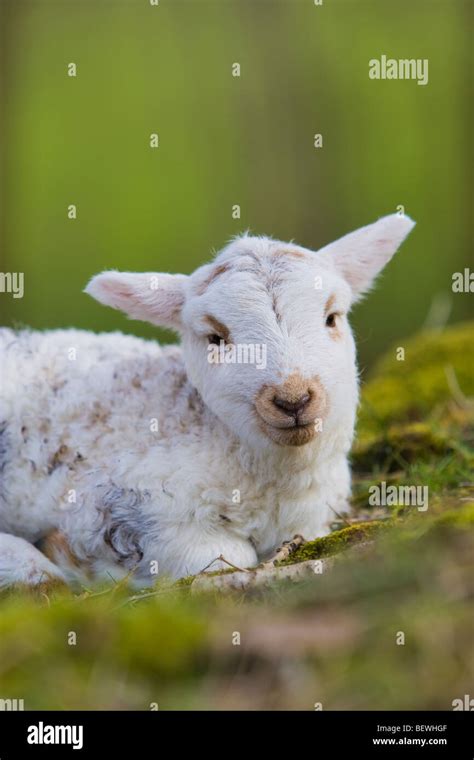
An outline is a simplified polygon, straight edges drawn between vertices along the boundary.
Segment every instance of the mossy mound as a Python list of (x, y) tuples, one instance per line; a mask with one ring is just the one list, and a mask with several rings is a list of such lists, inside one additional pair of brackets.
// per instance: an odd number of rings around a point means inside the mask
[[(450, 420), (449, 405), (466, 402), (464, 423), (472, 429), (472, 398), (474, 394), (474, 322), (467, 322), (440, 331), (425, 332), (405, 341), (401, 341), (384, 355), (376, 364), (371, 374), (371, 379), (364, 385), (358, 427), (359, 438), (382, 433), (391, 425), (439, 419)], [(397, 360), (397, 351), (400, 347), (404, 349), (404, 361)], [(457, 418), (458, 427), (462, 420)]]
[(474, 323), (464, 323), (439, 332), (425, 332), (405, 342), (405, 361), (397, 361), (397, 350), (401, 346), (394, 346), (377, 364), (368, 382), (362, 387), (361, 404), (356, 439), (351, 456), (354, 470), (354, 506), (357, 511), (368, 507), (367, 494), (370, 486), (384, 480), (388, 483), (429, 486), (430, 498), (449, 500), (454, 492), (464, 499), (470, 495), (468, 489), (474, 467)]
[(351, 457), (354, 469), (359, 471), (366, 472), (376, 469), (389, 473), (407, 466), (415, 462), (432, 462), (439, 457), (452, 454), (458, 449), (456, 441), (422, 421), (403, 425), (393, 425), (381, 434), (377, 435), (367, 436), (364, 440), (356, 442)]
[(0, 620), (0, 678), (2, 698), (25, 696), (25, 709), (133, 709), (138, 710), (161, 709), (314, 709), (314, 702), (322, 702), (324, 709), (451, 709), (452, 700), (468, 692), (474, 674), (472, 597), (474, 592), (474, 501), (437, 515), (413, 515), (384, 531), (379, 524), (357, 525), (338, 533), (333, 546), (324, 538), (308, 545), (311, 557), (300, 553), (299, 560), (318, 557), (354, 545), (355, 540), (372, 541), (369, 551), (361, 556), (349, 554), (329, 570), (297, 584), (275, 586), (259, 596), (190, 595), (185, 592), (159, 593), (130, 604), (125, 587), (115, 587), (106, 593), (36, 603), (27, 595), (3, 599)]

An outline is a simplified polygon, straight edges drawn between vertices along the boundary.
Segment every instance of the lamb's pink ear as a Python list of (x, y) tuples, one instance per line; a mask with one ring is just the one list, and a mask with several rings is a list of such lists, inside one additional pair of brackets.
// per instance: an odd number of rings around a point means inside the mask
[(84, 290), (101, 303), (122, 311), (134, 319), (150, 322), (153, 324), (174, 329), (179, 329), (181, 322), (181, 311), (185, 297), (185, 286), (188, 276), (179, 274), (174, 275), (163, 273), (133, 273), (113, 271), (107, 271), (93, 277)]
[(317, 254), (326, 256), (332, 260), (339, 271), (350, 285), (356, 300), (360, 297), (369, 289), (375, 278), (391, 258), (415, 224), (408, 216), (395, 214), (381, 218), (375, 222), (350, 233), (320, 250)]

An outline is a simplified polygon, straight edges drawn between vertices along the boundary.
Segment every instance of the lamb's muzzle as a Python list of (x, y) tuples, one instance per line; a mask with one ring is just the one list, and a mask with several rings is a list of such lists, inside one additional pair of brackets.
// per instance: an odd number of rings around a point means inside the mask
[(327, 409), (327, 395), (318, 375), (308, 380), (297, 373), (292, 373), (282, 385), (263, 385), (255, 400), (255, 408), (258, 415), (261, 428), (273, 441), (281, 445), (299, 446), (307, 443), (315, 437), (318, 427), (317, 422), (321, 421)]

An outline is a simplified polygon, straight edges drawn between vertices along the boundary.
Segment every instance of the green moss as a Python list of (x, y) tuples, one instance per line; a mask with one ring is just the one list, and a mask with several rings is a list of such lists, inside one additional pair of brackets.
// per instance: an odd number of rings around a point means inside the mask
[[(474, 323), (464, 323), (439, 332), (426, 332), (406, 341), (400, 341), (405, 351), (405, 361), (397, 361), (395, 345), (377, 364), (368, 383), (363, 387), (357, 435), (352, 454), (353, 469), (356, 474), (353, 503), (357, 509), (367, 508), (367, 490), (370, 485), (381, 480), (400, 484), (429, 486), (430, 497), (449, 492), (459, 492), (460, 484), (471, 479), (474, 466), (474, 454), (472, 446), (474, 435), (474, 353)], [(364, 478), (357, 479), (357, 473), (365, 474)]]
[(385, 472), (391, 472), (414, 462), (425, 461), (433, 461), (435, 458), (449, 454), (456, 450), (456, 443), (447, 436), (433, 430), (428, 424), (420, 422), (401, 425), (393, 425), (381, 434), (369, 436), (364, 440), (357, 442), (352, 453), (352, 460), (354, 468), (361, 471), (370, 471), (376, 469), (380, 469)]
[(367, 541), (371, 541), (382, 534), (387, 535), (398, 536), (400, 541), (411, 540), (419, 534), (423, 535), (430, 530), (441, 530), (446, 527), (468, 529), (474, 527), (474, 502), (465, 505), (453, 507), (432, 518), (427, 519), (419, 514), (416, 510), (412, 513), (413, 521), (406, 524), (406, 529), (403, 528), (404, 523), (397, 519), (362, 521), (342, 529), (335, 531), (327, 536), (308, 542), (301, 547), (291, 557), (278, 564), (287, 565), (308, 560), (314, 560), (338, 554), (350, 547)]
[[(360, 437), (383, 432), (388, 425), (425, 420), (429, 417), (449, 417), (449, 407), (458, 392), (452, 380), (464, 397), (474, 397), (474, 323), (467, 322), (446, 329), (441, 332), (433, 331), (422, 333), (405, 341), (401, 341), (383, 356), (373, 369), (372, 377), (363, 389), (358, 429)], [(405, 361), (397, 361), (396, 349), (400, 346), (405, 350)], [(472, 410), (465, 410), (465, 426), (472, 426)]]
[(289, 558), (280, 563), (282, 565), (292, 564), (303, 561), (322, 558), (336, 554), (353, 545), (367, 541), (372, 539), (383, 530), (387, 529), (388, 525), (388, 521), (377, 520), (356, 523), (348, 527), (335, 531), (327, 536), (308, 542), (302, 546)]
[(181, 578), (174, 584), (175, 588), (181, 588), (185, 589), (190, 587), (196, 576), (192, 575)]

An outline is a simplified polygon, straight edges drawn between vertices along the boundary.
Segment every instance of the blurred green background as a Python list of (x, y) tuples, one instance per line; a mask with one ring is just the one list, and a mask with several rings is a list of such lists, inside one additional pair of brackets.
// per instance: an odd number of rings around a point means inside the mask
[[(147, 336), (170, 337), (145, 324), (128, 322), (118, 313), (101, 307), (81, 292), (90, 276), (104, 268), (190, 272), (231, 236), (247, 228), (315, 248), (402, 205), (419, 224), (367, 302), (353, 315), (364, 366), (393, 340), (413, 333), (427, 321), (458, 321), (470, 315), (469, 295), (451, 293), (451, 275), (470, 265), (470, 143), (467, 90), (469, 77), (468, 43), (470, 3), (457, 0), (324, 0), (322, 7), (309, 0), (162, 0), (154, 7), (146, 0), (46, 1), (0, 0), (2, 35), (1, 53), (2, 215), (1, 270), (25, 272), (25, 296), (22, 300), (0, 293), (0, 322), (44, 328), (71, 326), (100, 330), (118, 329)], [(368, 78), (368, 61), (383, 54), (394, 58), (429, 58), (429, 85), (409, 81), (373, 81)], [(77, 220), (67, 219), (68, 204), (77, 205)], [(159, 134), (159, 148), (149, 148), (150, 133)], [(313, 148), (314, 133), (323, 134), (323, 148)], [(232, 63), (241, 63), (241, 78), (232, 77)], [(77, 64), (77, 77), (67, 77), (67, 64)], [(241, 205), (241, 219), (232, 219), (232, 205)]]

